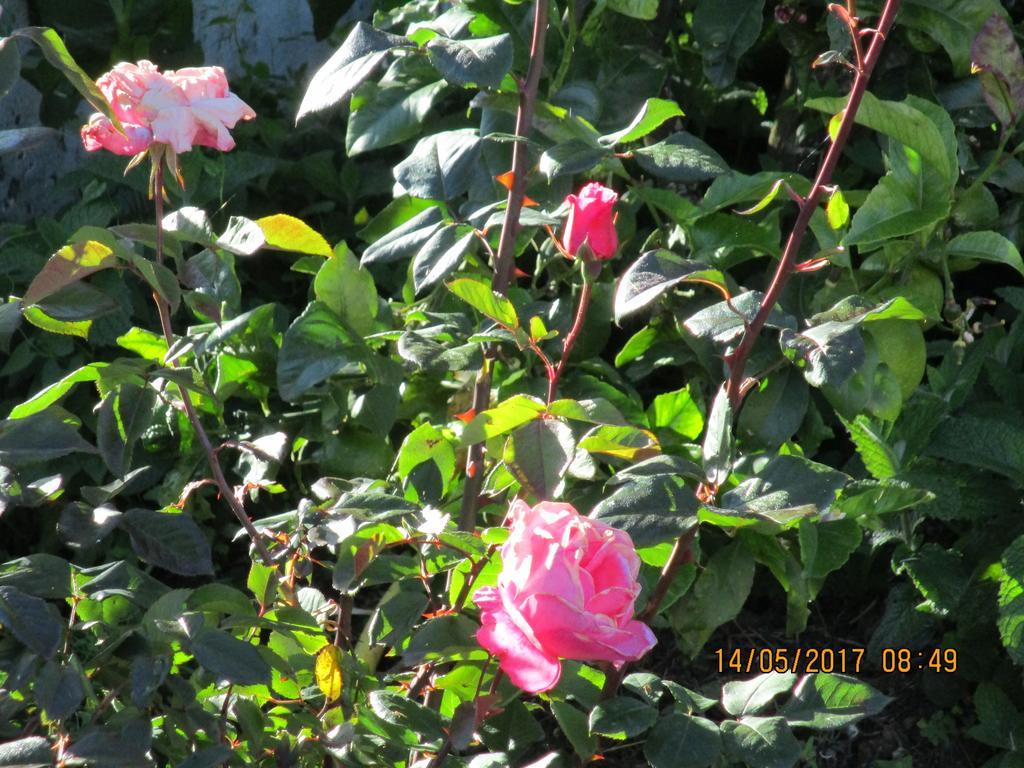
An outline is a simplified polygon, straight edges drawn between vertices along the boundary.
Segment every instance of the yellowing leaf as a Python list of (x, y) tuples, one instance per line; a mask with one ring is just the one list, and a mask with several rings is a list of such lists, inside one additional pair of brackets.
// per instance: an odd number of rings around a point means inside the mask
[(267, 246), (280, 250), (322, 256), (329, 259), (333, 252), (325, 238), (300, 219), (284, 214), (276, 214), (258, 219), (256, 223), (263, 232)]
[(844, 110), (836, 114), (829, 120), (828, 131), (830, 139), (834, 142), (838, 134), (841, 123), (845, 114), (845, 108)]
[(850, 214), (850, 208), (841, 190), (837, 187), (830, 197), (826, 207), (826, 216), (830, 227), (834, 230), (840, 229), (848, 223)]
[(333, 645), (326, 645), (317, 652), (314, 671), (317, 684), (326, 697), (328, 701), (332, 702), (340, 698), (342, 691), (341, 653), (339, 648)]

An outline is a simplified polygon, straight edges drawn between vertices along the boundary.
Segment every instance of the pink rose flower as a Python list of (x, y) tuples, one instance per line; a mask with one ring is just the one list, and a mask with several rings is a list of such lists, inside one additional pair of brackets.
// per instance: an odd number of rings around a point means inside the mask
[(122, 137), (104, 116), (95, 113), (82, 129), (83, 144), (88, 151), (107, 149), (118, 154), (135, 154), (145, 150), (153, 143), (167, 144), (177, 153), (186, 152), (194, 146), (211, 146), (223, 151), (233, 150), (235, 143), (229, 132), (239, 121), (255, 118), (255, 112), (236, 95), (230, 92), (224, 70), (219, 67), (189, 68), (161, 73), (151, 62), (143, 60), (137, 64), (121, 63), (97, 80), (97, 86), (111, 104), (127, 135)]
[(598, 183), (589, 183), (583, 187), (578, 195), (568, 195), (566, 201), (571, 205), (563, 237), (563, 246), (570, 256), (575, 256), (581, 245), (586, 242), (597, 259), (604, 260), (611, 259), (616, 253), (618, 246), (618, 238), (614, 224), (613, 207), (619, 196), (614, 191)]
[(561, 671), (560, 658), (621, 663), (641, 658), (657, 641), (647, 625), (633, 618), (635, 600), (641, 590), (637, 578), (641, 564), (628, 533), (581, 515), (569, 504), (542, 502), (533, 507), (518, 499), (510, 508), (511, 530), (501, 551), (503, 564), (497, 587), (479, 588), (473, 598), (481, 611), (481, 627), (476, 636), (482, 647), (497, 656), (501, 667), (515, 685), (530, 693), (546, 691), (557, 685)]

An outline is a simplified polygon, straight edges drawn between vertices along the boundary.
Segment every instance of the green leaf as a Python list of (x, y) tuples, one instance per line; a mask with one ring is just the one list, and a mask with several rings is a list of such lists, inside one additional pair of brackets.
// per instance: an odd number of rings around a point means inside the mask
[(64, 751), (69, 762), (83, 763), (112, 768), (132, 768), (147, 764), (151, 761), (150, 752), (152, 737), (152, 727), (148, 719), (137, 718), (120, 718), (121, 727), (109, 726), (93, 726), (80, 732), (77, 739)]
[(656, 18), (658, 9), (658, 0), (608, 0), (608, 8), (628, 17), (638, 19), (645, 21), (651, 21)]
[(393, 167), (393, 174), (396, 181), (410, 196), (445, 201), (454, 200), (469, 188), (473, 174), (477, 171), (482, 144), (476, 130), (468, 128), (429, 134), (419, 140), (408, 157)]
[(687, 487), (683, 478), (676, 475), (661, 474), (631, 478), (620, 486), (615, 492), (599, 501), (592, 511), (591, 516), (628, 533), (637, 547), (644, 547), (675, 539), (696, 525), (697, 502), (692, 489)]
[(44, 709), (47, 720), (66, 720), (78, 710), (86, 693), (81, 671), (73, 665), (63, 666), (48, 660), (36, 678), (34, 691), (37, 703)]
[(39, 736), (32, 736), (0, 744), (0, 768), (50, 768), (53, 764), (53, 758), (48, 740)]
[[(900, 102), (877, 99), (869, 92), (865, 92), (856, 114), (856, 123), (886, 135), (918, 153), (923, 161), (937, 171), (944, 183), (951, 188), (956, 179), (958, 168), (954, 130), (951, 118), (941, 107), (917, 97), (911, 96)], [(843, 110), (846, 105), (846, 97), (823, 97), (807, 100), (806, 107), (832, 115)], [(945, 194), (938, 194), (939, 190), (929, 189), (927, 195), (945, 199)]]
[(738, 421), (738, 430), (741, 434), (755, 436), (764, 445), (770, 447), (778, 446), (791, 438), (800, 427), (807, 412), (810, 399), (808, 386), (805, 380), (795, 369), (788, 367), (771, 374), (747, 394)]
[(648, 307), (662, 295), (678, 284), (684, 282), (707, 282), (724, 287), (726, 282), (724, 274), (701, 263), (684, 259), (667, 250), (660, 249), (645, 252), (627, 268), (617, 285), (614, 303), (614, 316), (617, 324), (627, 316)]
[(863, 533), (858, 521), (850, 519), (842, 519), (825, 522), (801, 521), (798, 528), (801, 560), (809, 599), (816, 597), (828, 574), (841, 568), (860, 545)]
[(618, 131), (601, 136), (599, 140), (602, 145), (609, 146), (636, 141), (651, 133), (667, 121), (675, 118), (684, 116), (684, 112), (675, 101), (649, 97), (628, 126)]
[(60, 408), (40, 412), (21, 419), (8, 419), (0, 422), (0, 463), (15, 466), (40, 461), (48, 461), (74, 452), (97, 453), (96, 449), (82, 438), (78, 432), (79, 423), (68, 416), (60, 416)]
[(851, 222), (850, 229), (843, 241), (847, 245), (869, 246), (889, 240), (914, 234), (938, 223), (949, 215), (950, 207), (949, 197), (938, 193), (923, 182), (913, 189), (901, 183), (893, 175), (887, 175), (872, 189), (864, 203), (857, 211)]
[(346, 151), (349, 157), (396, 144), (416, 136), (422, 128), (423, 122), (435, 102), (447, 85), (441, 80), (424, 85), (420, 83), (404, 83), (381, 87), (371, 83), (364, 86), (352, 100), (352, 111), (347, 122), (346, 135)]
[[(436, 467), (442, 481), (441, 494), (445, 495), (455, 472), (455, 453), (454, 446), (440, 430), (428, 423), (423, 423), (407, 435), (398, 453), (397, 474), (403, 481), (407, 481), (415, 468), (426, 462), (432, 462)], [(410, 483), (415, 487), (415, 480)]]
[(790, 768), (796, 764), (802, 753), (802, 746), (793, 734), (784, 717), (743, 717), (739, 721), (727, 720), (722, 723), (721, 730), (726, 753), (732, 758), (760, 768)]
[(296, 123), (307, 115), (336, 106), (346, 98), (370, 75), (392, 49), (413, 46), (407, 39), (375, 29), (367, 23), (359, 21), (354, 26), (342, 45), (316, 72), (305, 92), (296, 116)]
[(525, 395), (515, 395), (492, 408), (477, 414), (463, 430), (461, 437), (461, 445), (466, 446), (510, 432), (525, 424), (538, 418), (545, 412), (545, 406), (542, 400)]
[(218, 745), (197, 750), (175, 768), (217, 768), (230, 760), (234, 753), (230, 746), (223, 744)]
[(997, 623), (1000, 637), (1010, 656), (1017, 664), (1024, 664), (1024, 535), (1014, 540), (1003, 553), (1001, 559), (1002, 571), (999, 577), (999, 590), (998, 597), (999, 615)]
[(795, 455), (779, 454), (773, 458), (756, 473), (722, 496), (722, 504), (725, 508), (764, 514), (790, 511), (795, 512), (808, 507), (811, 514), (823, 514), (830, 509), (838, 492), (849, 480), (848, 476), (828, 466)]
[(691, 440), (695, 439), (703, 432), (704, 424), (704, 418), (699, 404), (693, 400), (689, 386), (672, 392), (668, 392), (657, 395), (648, 411), (651, 428), (667, 428), (683, 437)]
[(819, 388), (823, 386), (840, 387), (863, 367), (865, 355), (863, 338), (853, 324), (826, 322), (797, 334), (785, 328), (779, 337), (780, 346), (787, 357), (796, 361), (809, 385)]
[(710, 558), (691, 590), (678, 601), (669, 611), (670, 621), (677, 634), (680, 649), (692, 658), (699, 652), (716, 628), (737, 616), (746, 600), (752, 586), (755, 562), (749, 552), (738, 542), (733, 542), (715, 552)]
[(37, 45), (48, 62), (64, 75), (71, 84), (90, 104), (95, 110), (105, 115), (117, 129), (121, 131), (121, 125), (110, 104), (93, 81), (76, 63), (59, 35), (54, 29), (47, 27), (27, 27), (15, 30), (11, 33), (11, 37), (23, 37), (30, 40)]
[(419, 735), (428, 739), (440, 738), (442, 731), (441, 719), (435, 711), (412, 700), (400, 693), (384, 690), (375, 690), (370, 693), (368, 699), (373, 713), (387, 723), (407, 728)]
[(919, 609), (928, 611), (940, 616), (950, 616), (957, 608), (968, 587), (970, 579), (970, 573), (961, 553), (932, 543), (926, 543), (900, 562), (898, 572), (906, 572), (926, 601)]
[(843, 422), (865, 466), (875, 479), (882, 480), (892, 478), (899, 470), (899, 461), (893, 450), (878, 433), (877, 429), (867, 417), (861, 415), (851, 422)]
[(794, 690), (793, 697), (783, 707), (780, 712), (791, 726), (825, 730), (844, 727), (861, 719), (881, 712), (891, 699), (880, 693), (869, 685), (852, 677), (835, 674), (817, 673), (803, 676)]
[(333, 252), (330, 246), (321, 234), (299, 219), (285, 214), (277, 214), (256, 219), (255, 223), (262, 231), (267, 247), (278, 250), (320, 256), (330, 258)]
[(460, 278), (446, 284), (450, 291), (481, 313), (504, 327), (511, 329), (518, 327), (519, 323), (518, 317), (514, 306), (508, 298), (493, 291), (490, 286), (481, 280), (472, 278)]
[(202, 628), (191, 640), (191, 650), (197, 662), (219, 680), (239, 685), (269, 685), (271, 677), (271, 668), (252, 644), (238, 639), (226, 632), (210, 628)]
[(722, 705), (729, 714), (736, 716), (743, 716), (757, 714), (770, 704), (780, 694), (789, 691), (797, 680), (797, 675), (793, 673), (770, 672), (745, 681), (730, 681), (722, 687)]
[(603, 701), (591, 710), (589, 717), (589, 730), (591, 734), (599, 735), (618, 740), (622, 740), (634, 737), (648, 730), (658, 718), (658, 710), (646, 703), (635, 698), (619, 696)]
[(116, 477), (125, 477), (131, 469), (132, 457), (144, 433), (150, 426), (154, 418), (157, 393), (152, 387), (125, 381), (106, 395), (100, 405), (96, 426), (97, 446), (106, 465)]
[(476, 86), (493, 89), (498, 87), (507, 72), (511, 69), (513, 56), (512, 38), (508, 33), (491, 37), (454, 40), (441, 35), (435, 36), (426, 45), (428, 56), (432, 64), (447, 81), (458, 86)]
[(548, 149), (541, 156), (539, 162), (539, 169), (549, 180), (562, 175), (571, 175), (588, 172), (603, 160), (610, 156), (609, 150), (595, 146), (587, 142), (575, 139), (563, 143), (559, 143)]
[(846, 226), (850, 217), (850, 208), (841, 190), (837, 187), (829, 198), (826, 208), (826, 215), (829, 226), (834, 230), (839, 230)]
[(591, 453), (632, 462), (641, 461), (660, 453), (660, 446), (655, 436), (647, 430), (625, 425), (599, 425), (587, 433), (580, 442), (578, 447)]
[[(973, 700), (977, 715), (978, 722), (967, 731), (970, 737), (990, 746), (1015, 752), (1024, 737), (1024, 718), (1011, 698), (995, 683), (986, 680), (981, 682), (975, 690)], [(1012, 762), (1007, 761), (1010, 767)]]
[(764, 0), (698, 0), (693, 19), (693, 33), (702, 55), (705, 75), (715, 88), (723, 89), (735, 80), (739, 59), (756, 41), (762, 28), (764, 11)]
[(45, 658), (50, 658), (56, 653), (63, 635), (63, 625), (58, 614), (54, 608), (42, 599), (28, 595), (13, 586), (0, 586), (0, 624), (32, 652)]
[(927, 453), (954, 462), (989, 470), (1018, 482), (1024, 474), (1024, 428), (1006, 419), (966, 415), (943, 420), (934, 432)]
[(972, 42), (987, 20), (994, 14), (1004, 16), (1006, 12), (999, 0), (907, 0), (900, 9), (899, 24), (919, 31), (931, 37), (945, 49), (952, 63), (955, 77), (966, 77), (970, 71)]
[(148, 285), (162, 298), (167, 302), (172, 313), (179, 307), (181, 296), (181, 289), (177, 277), (166, 266), (133, 253), (131, 257), (132, 264), (139, 272)]
[(528, 491), (542, 501), (554, 498), (563, 481), (563, 476), (575, 453), (575, 440), (572, 430), (561, 420), (549, 418), (533, 420), (516, 429), (506, 441), (502, 458), (511, 473)]
[(431, 206), (414, 214), (375, 240), (364, 252), (361, 260), (363, 264), (380, 263), (387, 263), (400, 260), (414, 255), (442, 224), (443, 216), (440, 208)]
[(722, 746), (719, 728), (714, 722), (708, 719), (678, 712), (671, 712), (660, 719), (648, 737), (644, 746), (644, 754), (651, 768), (710, 768), (718, 762)]
[(133, 550), (144, 561), (179, 575), (188, 576), (210, 575), (214, 573), (209, 542), (188, 514), (171, 514), (145, 509), (131, 509), (119, 518), (119, 524), (129, 534)]
[(74, 371), (40, 391), (24, 402), (14, 407), (7, 418), (14, 420), (24, 418), (44, 410), (58, 401), (79, 383), (86, 382), (99, 381), (103, 376), (104, 370), (110, 364), (104, 363), (91, 363)]
[(589, 760), (598, 749), (598, 739), (591, 735), (588, 726), (588, 718), (586, 714), (567, 702), (559, 701), (551, 701), (551, 707), (552, 713), (562, 731), (568, 739), (577, 755), (585, 762)]
[(641, 168), (655, 176), (674, 182), (688, 184), (705, 181), (715, 178), (729, 170), (727, 163), (716, 151), (700, 139), (684, 131), (674, 133), (666, 139), (649, 146), (639, 148), (634, 151), (634, 157)]
[[(722, 301), (698, 311), (686, 319), (683, 324), (688, 332), (700, 338), (712, 340), (719, 343), (727, 343), (742, 334), (745, 324), (750, 322), (759, 310), (765, 294), (758, 291), (748, 291), (732, 298), (731, 302)], [(796, 329), (796, 319), (774, 307), (765, 323), (769, 327), (779, 329), (786, 328), (792, 330)]]
[(266, 239), (262, 228), (253, 220), (240, 216), (231, 216), (224, 231), (216, 240), (214, 244), (218, 247), (236, 255), (247, 256), (254, 254), (266, 244)]
[(314, 292), (318, 300), (328, 307), (360, 335), (366, 336), (373, 332), (379, 307), (378, 295), (373, 276), (358, 261), (345, 244), (340, 244), (319, 269), (314, 279)]
[(412, 267), (414, 287), (417, 294), (434, 286), (458, 269), (476, 237), (471, 227), (447, 225), (436, 231), (415, 256)]
[(990, 231), (964, 233), (952, 239), (947, 245), (947, 254), (952, 257), (999, 263), (1012, 267), (1019, 273), (1024, 274), (1024, 261), (1015, 245), (1001, 234)]
[(49, 259), (27, 288), (22, 300), (26, 306), (36, 304), (66, 287), (97, 272), (116, 265), (117, 259), (112, 249), (102, 243), (91, 240), (70, 244), (63, 247)]
[(350, 375), (361, 375), (365, 370), (362, 340), (350, 331), (326, 305), (320, 302), (312, 302), (284, 333), (277, 365), (277, 381), (281, 397), (290, 402), (295, 402), (307, 391), (335, 374)]
[(26, 594), (45, 599), (60, 599), (69, 597), (73, 594), (71, 585), (72, 573), (70, 564), (62, 558), (44, 553), (36, 553), (9, 561), (0, 566), (0, 586), (9, 586), (17, 588)]
[(709, 483), (715, 486), (721, 485), (729, 476), (732, 465), (732, 445), (733, 441), (732, 410), (725, 384), (723, 384), (715, 396), (707, 423), (707, 430), (703, 444), (702, 453), (705, 476)]

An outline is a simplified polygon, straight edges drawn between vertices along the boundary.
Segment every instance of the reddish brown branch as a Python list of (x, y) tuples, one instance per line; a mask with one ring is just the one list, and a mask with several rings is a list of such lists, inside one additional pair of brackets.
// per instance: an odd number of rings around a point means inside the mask
[[(264, 565), (273, 566), (273, 558), (225, 477), (219, 461), (217, 452), (204, 429), (187, 390), (179, 384), (178, 387), (186, 415), (204, 451), (215, 483), (221, 496), (231, 509), (249, 536), (257, 550)], [(156, 261), (159, 265), (163, 259), (163, 158), (158, 156), (154, 160), (154, 192), (156, 223)], [(169, 349), (174, 345), (174, 338), (170, 318), (170, 308), (167, 302), (158, 292), (154, 291), (153, 296), (157, 308), (163, 335)], [(172, 360), (170, 364), (173, 368), (178, 366), (178, 360)]]
[[(568, 362), (569, 357), (583, 327), (590, 302), (592, 291), (592, 282), (589, 275), (585, 275), (578, 306), (572, 327), (566, 337), (561, 356), (557, 366), (549, 377), (547, 400), (549, 405), (555, 399), (559, 382)], [(590, 266), (585, 263), (581, 266), (585, 272)]]
[[(832, 176), (852, 129), (858, 109), (873, 71), (880, 57), (886, 37), (893, 24), (901, 0), (886, 0), (877, 29), (873, 32), (871, 44), (856, 74), (838, 130), (824, 158), (809, 192), (801, 205), (781, 258), (758, 312), (746, 327), (739, 345), (725, 358), (730, 371), (726, 389), (735, 415), (738, 411), (745, 391), (744, 378), (746, 364), (759, 335), (782, 291), (795, 270), (795, 262), (811, 218), (831, 180)], [(859, 49), (859, 41), (855, 18), (850, 18), (850, 24), (855, 46)]]
[[(512, 180), (507, 197), (507, 204), (497, 251), (493, 267), (492, 290), (505, 296), (514, 274), (515, 264), (515, 245), (520, 228), (519, 219), (523, 205), (529, 161), (527, 140), (532, 127), (537, 91), (544, 60), (545, 43), (549, 11), (549, 0), (536, 0), (534, 11), (534, 23), (527, 76), (521, 84), (515, 131), (516, 140), (513, 147)], [(460, 513), (459, 528), (469, 532), (475, 528), (478, 502), (483, 480), (484, 444), (476, 443), (468, 448), (467, 471)], [(472, 409), (476, 414), (486, 410), (489, 403), (491, 387), (491, 362), (495, 354), (489, 345), (485, 350), (486, 359), (474, 386)]]

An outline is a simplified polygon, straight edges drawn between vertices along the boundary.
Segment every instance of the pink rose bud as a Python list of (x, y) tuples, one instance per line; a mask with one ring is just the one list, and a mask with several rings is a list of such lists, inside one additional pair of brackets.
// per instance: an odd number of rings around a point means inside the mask
[(563, 238), (563, 246), (570, 256), (574, 256), (585, 241), (597, 260), (607, 260), (614, 256), (618, 247), (618, 238), (614, 224), (613, 207), (619, 196), (614, 191), (598, 183), (589, 183), (583, 187), (578, 195), (568, 195), (566, 201), (571, 205)]
[(476, 635), (479, 644), (499, 658), (500, 666), (514, 684), (531, 694), (548, 690), (557, 684), (561, 671), (560, 658), (621, 663), (641, 658), (657, 642), (648, 625), (634, 619), (634, 603), (641, 589), (637, 579), (641, 564), (628, 533), (581, 515), (570, 504), (542, 502), (533, 507), (518, 499), (510, 508), (511, 530), (501, 551), (503, 567), (496, 586), (477, 589), (473, 599), (481, 611), (481, 626)]
[(107, 149), (118, 154), (134, 154), (146, 150), (152, 143), (167, 144), (177, 153), (186, 152), (194, 146), (209, 146), (224, 151), (234, 148), (235, 143), (229, 132), (239, 121), (255, 118), (254, 110), (230, 91), (224, 71), (219, 67), (190, 68), (162, 73), (150, 62), (143, 60), (137, 64), (121, 63), (97, 80), (97, 86), (109, 102), (125, 130), (126, 136), (121, 136), (105, 118), (96, 113), (82, 130), (83, 144), (88, 151)]

